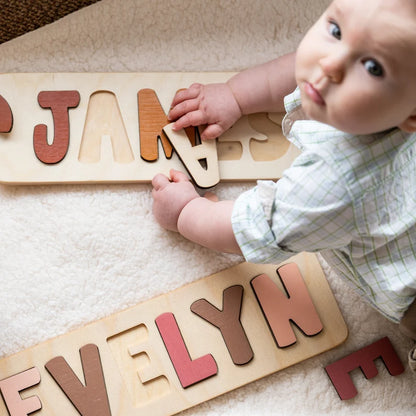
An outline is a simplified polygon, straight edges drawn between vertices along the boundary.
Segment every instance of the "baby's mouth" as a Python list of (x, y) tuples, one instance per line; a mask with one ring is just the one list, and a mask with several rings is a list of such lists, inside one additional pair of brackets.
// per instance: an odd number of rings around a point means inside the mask
[(305, 93), (312, 101), (321, 106), (325, 106), (325, 102), (319, 91), (310, 83), (305, 81), (304, 86), (304, 91)]

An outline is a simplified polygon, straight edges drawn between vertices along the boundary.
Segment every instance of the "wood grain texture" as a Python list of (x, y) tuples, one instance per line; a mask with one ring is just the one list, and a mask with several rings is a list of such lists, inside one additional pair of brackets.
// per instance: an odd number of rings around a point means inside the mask
[[(186, 168), (172, 147), (163, 130), (168, 121), (166, 115), (176, 91), (195, 82), (209, 83), (226, 81), (233, 73), (60, 73), (30, 74), (0, 74), (0, 95), (7, 98), (7, 103), (14, 117), (13, 128), (4, 140), (0, 140), (0, 182), (12, 184), (150, 182), (157, 173), (168, 175), (171, 168), (186, 172)], [(216, 157), (196, 154), (200, 150), (193, 127), (185, 130), (184, 135), (192, 145), (187, 147), (185, 154), (192, 154), (190, 161), (201, 160), (190, 166), (188, 161), (183, 161), (196, 180), (203, 187), (211, 186), (218, 181), (253, 181), (259, 179), (278, 179), (300, 151), (282, 136), (278, 116), (263, 114), (250, 120), (245, 116), (217, 140)], [(43, 101), (43, 94), (63, 94), (68, 91), (77, 91), (79, 95), (79, 105), (57, 107), (57, 103)], [(10, 116), (5, 123), (5, 129), (10, 128)], [(36, 103), (40, 91), (41, 104)], [(204, 170), (204, 161), (208, 168)], [(215, 173), (214, 180), (210, 173)]]
[[(287, 264), (295, 263), (299, 269), (323, 327), (321, 332), (313, 336), (306, 336), (292, 324), (297, 342), (285, 348), (278, 347), (250, 283), (256, 276), (267, 275), (280, 292), (276, 301), (282, 296), (286, 299), (286, 291), (277, 273), (278, 266), (243, 263), (215, 274), (66, 334), (0, 360), (0, 389), (9, 386), (8, 394), (0, 399), (0, 414), (7, 414), (5, 401), (13, 395), (13, 389), (25, 389), (25, 397), (33, 397), (33, 401), (22, 402), (33, 409), (41, 405), (42, 409), (39, 414), (67, 416), (79, 415), (78, 409), (90, 406), (90, 401), (99, 400), (103, 406), (107, 399), (112, 416), (171, 415), (329, 350), (342, 343), (347, 338), (347, 329), (332, 293), (315, 256), (310, 254), (301, 254), (290, 259)], [(236, 348), (226, 344), (222, 332), (237, 340), (240, 324), (243, 328), (254, 358), (243, 364), (235, 365), (232, 354)], [(213, 316), (207, 320), (191, 311), (191, 304), (203, 298), (219, 311), (223, 308), (224, 314), (219, 316), (221, 323)], [(31, 376), (15, 388), (8, 383), (21, 373)], [(202, 357), (202, 365), (208, 360), (208, 370), (200, 367), (194, 372), (194, 363)], [(159, 333), (157, 322), (166, 318), (163, 331), (165, 339)], [(33, 368), (39, 374), (37, 378), (24, 372)], [(233, 325), (237, 325), (237, 333), (233, 332)]]
[(8, 133), (11, 131), (13, 124), (13, 115), (10, 107), (8, 103), (5, 99), (5, 98), (0, 95), (0, 133)]

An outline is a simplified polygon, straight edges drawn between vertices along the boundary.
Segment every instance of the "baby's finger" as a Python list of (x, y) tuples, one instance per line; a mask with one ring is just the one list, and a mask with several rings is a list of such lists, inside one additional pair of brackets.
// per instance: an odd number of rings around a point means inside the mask
[(166, 187), (170, 182), (169, 178), (165, 175), (158, 173), (160, 174), (155, 175), (152, 180), (152, 185), (155, 191), (156, 190), (157, 191)]
[(189, 179), (183, 172), (173, 169), (171, 169), (170, 172), (170, 177), (172, 182), (182, 182), (189, 181)]
[(211, 140), (216, 138), (220, 136), (224, 131), (224, 130), (220, 125), (216, 124), (212, 124), (207, 126), (201, 134), (201, 139), (204, 140)]
[(190, 87), (186, 89), (182, 89), (178, 91), (177, 92), (174, 97), (171, 104), (171, 108), (184, 101), (187, 100), (196, 98), (200, 92), (200, 90), (201, 84), (195, 83), (190, 86)]
[(188, 113), (184, 115), (174, 122), (172, 126), (173, 130), (177, 131), (183, 128), (191, 126), (199, 126), (203, 125), (207, 123), (207, 118), (202, 111), (198, 110), (197, 111), (193, 111)]
[(195, 98), (193, 99), (188, 99), (178, 104), (172, 108), (170, 110), (168, 114), (168, 118), (171, 122), (186, 114), (193, 111), (197, 110), (199, 107), (200, 102), (199, 99)]

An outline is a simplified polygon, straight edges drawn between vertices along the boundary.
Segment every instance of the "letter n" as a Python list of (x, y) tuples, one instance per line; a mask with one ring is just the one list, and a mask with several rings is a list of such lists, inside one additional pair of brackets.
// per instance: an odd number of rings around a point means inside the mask
[(295, 263), (290, 263), (282, 266), (276, 271), (281, 280), (285, 290), (286, 294), (282, 292), (272, 280), (265, 274), (260, 275), (252, 279), (251, 284), (277, 344), (281, 348), (289, 346), (296, 343), (296, 337), (291, 326), (291, 321), (302, 330), (305, 335), (312, 336), (316, 335), (322, 331), (323, 326), (311, 299), (299, 269)]

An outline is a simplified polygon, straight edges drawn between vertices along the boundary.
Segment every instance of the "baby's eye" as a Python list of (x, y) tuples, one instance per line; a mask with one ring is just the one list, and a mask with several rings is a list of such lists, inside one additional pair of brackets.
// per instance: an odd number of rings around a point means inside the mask
[(334, 22), (329, 22), (329, 28), (328, 30), (330, 34), (331, 35), (337, 39), (340, 40), (341, 38), (341, 30), (338, 24)]
[(380, 77), (384, 75), (384, 71), (382, 66), (376, 60), (372, 59), (368, 59), (363, 62), (365, 68), (369, 74), (376, 77)]

